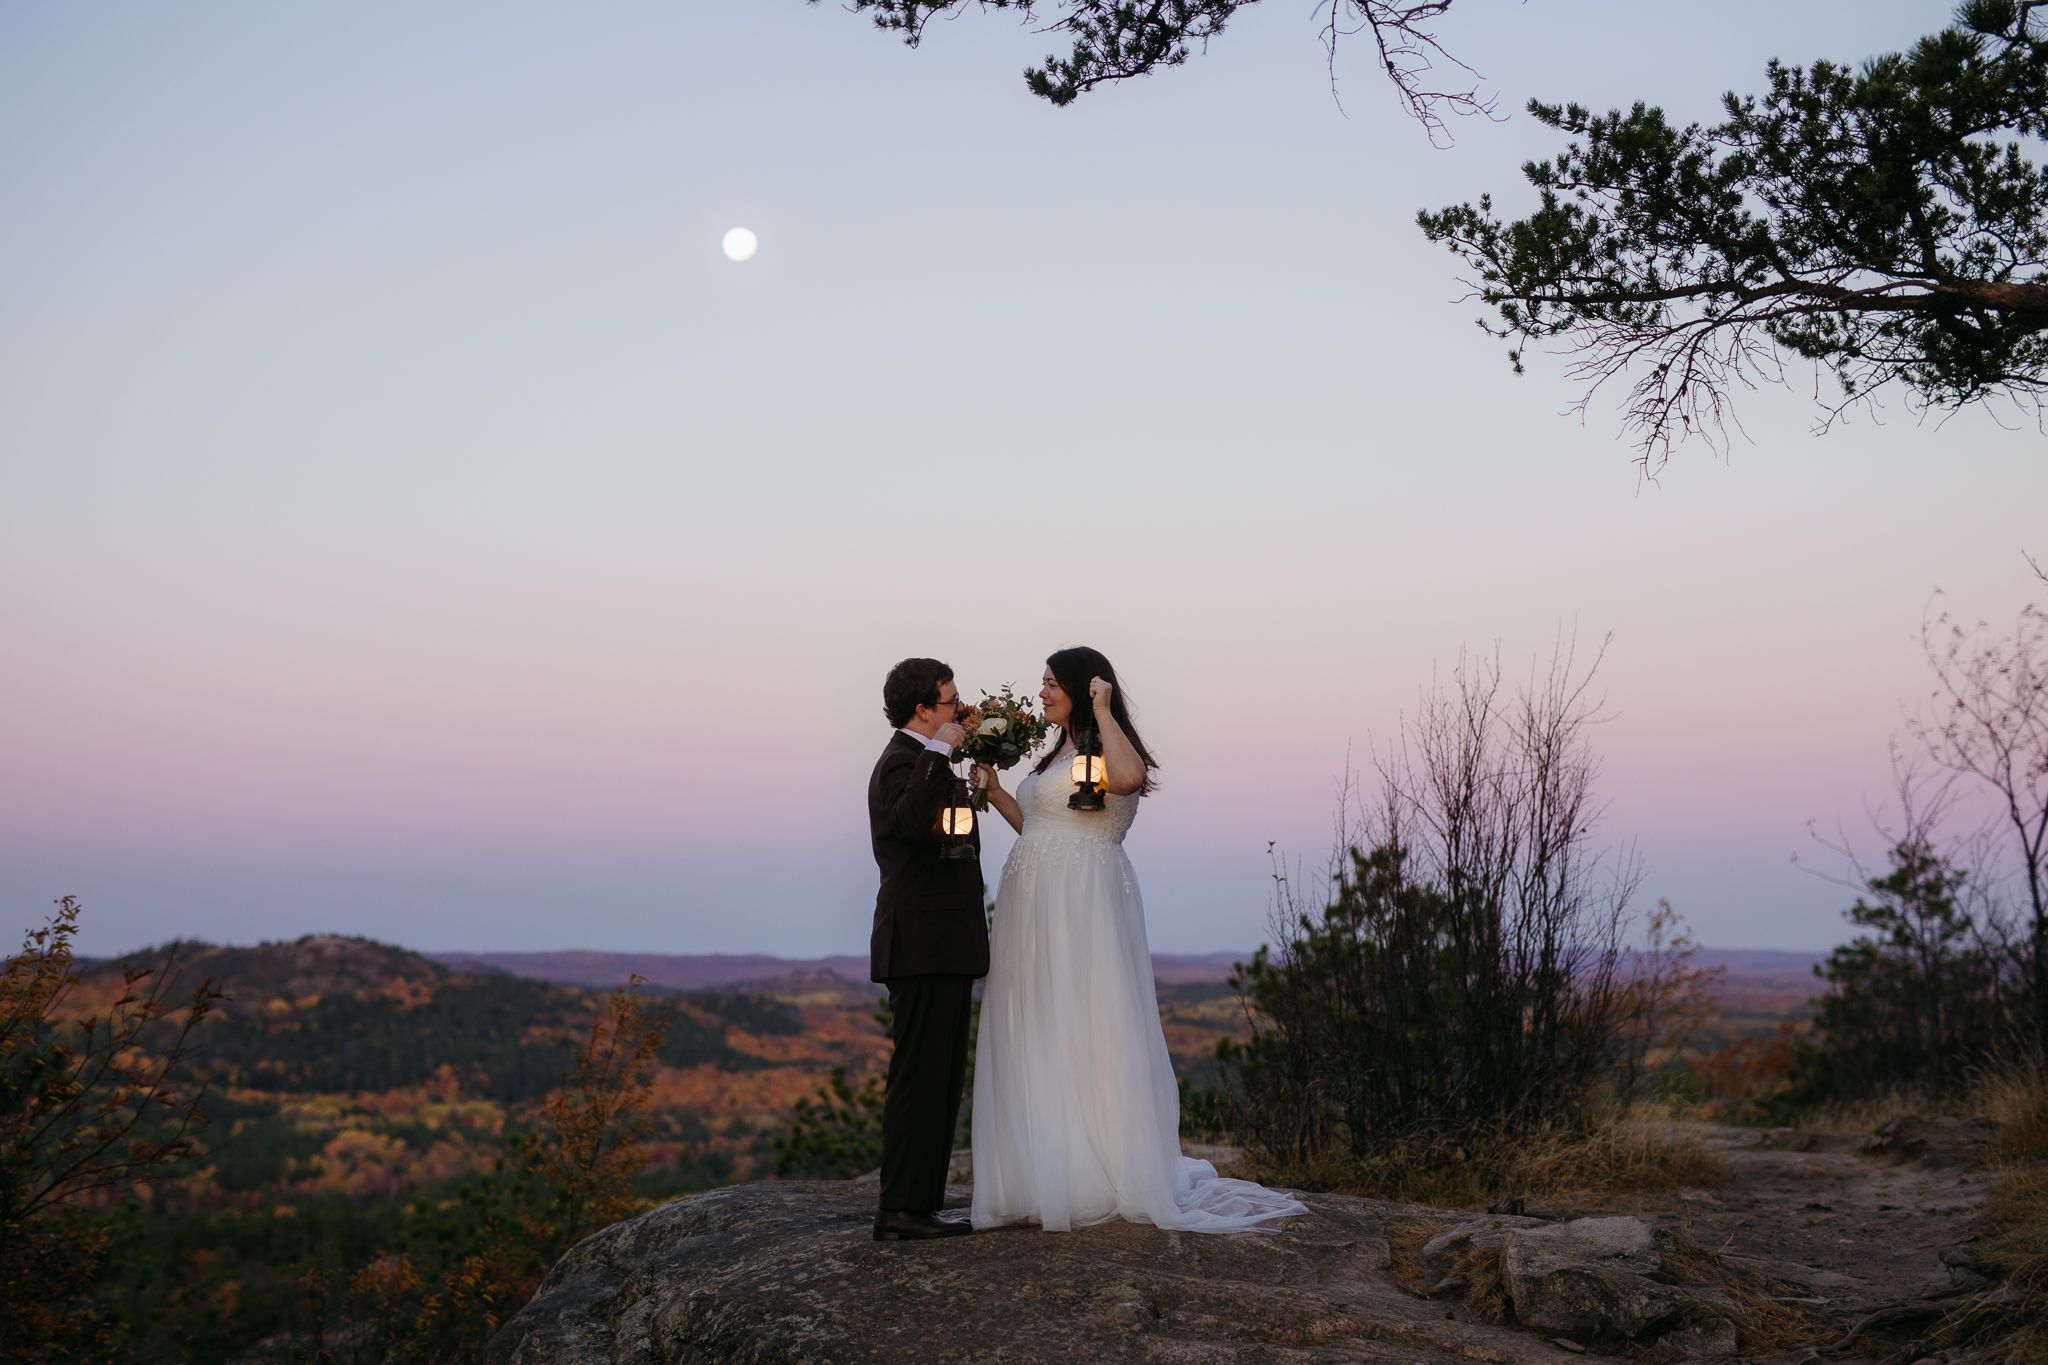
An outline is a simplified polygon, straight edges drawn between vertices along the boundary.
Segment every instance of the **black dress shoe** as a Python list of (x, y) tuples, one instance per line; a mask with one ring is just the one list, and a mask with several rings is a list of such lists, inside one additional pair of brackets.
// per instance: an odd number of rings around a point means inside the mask
[(883, 1210), (877, 1213), (872, 1236), (878, 1241), (911, 1239), (917, 1240), (968, 1235), (974, 1230), (969, 1222), (944, 1220), (931, 1213)]

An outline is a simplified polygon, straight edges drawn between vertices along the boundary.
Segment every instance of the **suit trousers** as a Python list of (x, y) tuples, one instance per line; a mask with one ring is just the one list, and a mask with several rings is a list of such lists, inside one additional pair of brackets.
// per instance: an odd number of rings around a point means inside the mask
[(974, 978), (964, 975), (920, 975), (887, 980), (893, 1020), (893, 1049), (887, 1076), (882, 1121), (881, 1210), (895, 1212), (935, 1212), (943, 1207), (947, 1174), (966, 1078), (968, 1040)]

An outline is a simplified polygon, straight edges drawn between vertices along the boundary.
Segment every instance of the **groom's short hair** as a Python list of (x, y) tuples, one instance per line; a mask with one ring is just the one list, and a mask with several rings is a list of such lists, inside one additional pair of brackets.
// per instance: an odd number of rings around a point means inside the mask
[(900, 729), (913, 719), (918, 706), (938, 706), (940, 684), (953, 680), (954, 674), (949, 665), (931, 658), (909, 658), (899, 662), (890, 671), (883, 686), (885, 713), (891, 726)]

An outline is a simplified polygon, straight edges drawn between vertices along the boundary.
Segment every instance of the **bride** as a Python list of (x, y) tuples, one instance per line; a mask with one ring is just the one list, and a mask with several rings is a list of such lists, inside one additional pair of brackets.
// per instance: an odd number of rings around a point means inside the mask
[[(1189, 1231), (1277, 1230), (1274, 1219), (1308, 1211), (1298, 1201), (1250, 1182), (1219, 1178), (1211, 1163), (1181, 1156), (1178, 1138), (1178, 1090), (1159, 1020), (1141, 900), (1132, 868), (1121, 846), (1156, 766), (1133, 726), (1112, 665), (1093, 648), (1056, 651), (1047, 661), (1040, 698), (1059, 740), (1011, 795), (1001, 789), (994, 769), (981, 768), (991, 804), (1021, 835), (1006, 863), (994, 911), (990, 964), (981, 1011), (973, 1101), (973, 1226), (979, 1230), (1025, 1219), (1060, 1232), (1113, 1218)], [(1072, 732), (1090, 723), (1075, 714), (1077, 697), (1091, 708), (1106, 767), (1107, 809), (1094, 812), (1069, 809)]]

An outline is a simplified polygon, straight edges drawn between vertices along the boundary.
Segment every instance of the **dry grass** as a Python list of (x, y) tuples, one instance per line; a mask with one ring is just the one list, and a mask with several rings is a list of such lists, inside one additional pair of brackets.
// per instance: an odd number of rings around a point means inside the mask
[(1736, 1323), (1741, 1335), (1741, 1354), (1751, 1357), (1770, 1355), (1791, 1348), (1822, 1345), (1840, 1335), (1836, 1329), (1802, 1311), (1799, 1307), (1775, 1301), (1781, 1297), (1795, 1297), (1803, 1291), (1755, 1272), (1735, 1270), (1682, 1231), (1674, 1233), (1675, 1247), (1663, 1255), (1664, 1268), (1683, 1282), (1711, 1285), (1723, 1291), (1738, 1307)]
[(1914, 1088), (1896, 1088), (1862, 1100), (1827, 1104), (1804, 1112), (1793, 1121), (1796, 1129), (1831, 1136), (1860, 1136), (1873, 1133), (1895, 1119), (1908, 1116), (1990, 1117), (1999, 1127), (1999, 1160), (2009, 1162), (2048, 1158), (2048, 1084), (2038, 1063), (2021, 1062), (1978, 1071), (1967, 1094), (1946, 1099)]
[(1735, 1172), (1724, 1157), (1695, 1138), (1677, 1135), (1664, 1125), (1624, 1119), (1584, 1130), (1459, 1143), (1443, 1140), (1411, 1142), (1362, 1164), (1341, 1150), (1289, 1169), (1261, 1170), (1268, 1183), (1453, 1209), (1481, 1209), (1503, 1197), (1533, 1198), (1714, 1187), (1730, 1182)]
[(1463, 1296), (1468, 1313), (1484, 1322), (1501, 1323), (1510, 1321), (1512, 1308), (1502, 1270), (1502, 1256), (1499, 1248), (1489, 1249), (1468, 1246), (1455, 1257), (1452, 1273), (1466, 1280)]
[(1421, 1223), (1417, 1224), (1388, 1224), (1383, 1230), (1390, 1249), (1389, 1275), (1400, 1287), (1419, 1297), (1426, 1296), (1441, 1277), (1442, 1272), (1430, 1264), (1422, 1255), (1422, 1247), (1431, 1238), (1451, 1228), (1451, 1223)]
[(1504, 1184), (1514, 1195), (1538, 1197), (1584, 1192), (1635, 1192), (1722, 1186), (1734, 1180), (1735, 1170), (1725, 1157), (1696, 1138), (1677, 1135), (1666, 1128), (1636, 1123), (1602, 1126), (1584, 1134), (1520, 1144), (1512, 1152), (1503, 1174)]
[(1977, 1111), (1998, 1122), (1997, 1160), (2008, 1172), (1985, 1198), (1982, 1235), (1977, 1245), (1979, 1269), (2004, 1281), (1997, 1289), (1980, 1297), (1942, 1324), (1935, 1335), (1954, 1345), (1948, 1356), (1954, 1361), (2030, 1365), (2048, 1365), (2048, 1074), (2038, 1064), (2013, 1067), (1980, 1078), (1972, 1096)]
[(2003, 1292), (1983, 1298), (1944, 1328), (1944, 1333), (1966, 1342), (1989, 1345), (2028, 1365), (2048, 1362), (2048, 1164), (2011, 1173), (1987, 1197), (1984, 1214), (1985, 1234), (1978, 1247), (1980, 1267), (2003, 1276)]
[(1794, 1129), (1824, 1136), (1866, 1136), (1898, 1118), (1911, 1115), (1930, 1116), (1954, 1110), (1957, 1103), (1937, 1100), (1916, 1089), (1893, 1088), (1880, 1095), (1854, 1101), (1828, 1103), (1802, 1112), (1792, 1121)]
[(2039, 1063), (2026, 1063), (1981, 1076), (1971, 1095), (1975, 1112), (1998, 1123), (1997, 1158), (2001, 1163), (2015, 1165), (2048, 1159), (2048, 1079)]
[(1500, 1267), (1500, 1250), (1466, 1246), (1453, 1256), (1448, 1266), (1425, 1259), (1421, 1249), (1429, 1240), (1453, 1226), (1445, 1223), (1389, 1224), (1384, 1231), (1391, 1251), (1390, 1275), (1399, 1286), (1418, 1297), (1428, 1297), (1447, 1276), (1464, 1280), (1463, 1286), (1455, 1292), (1470, 1316), (1493, 1324), (1510, 1320), (1510, 1305)]

